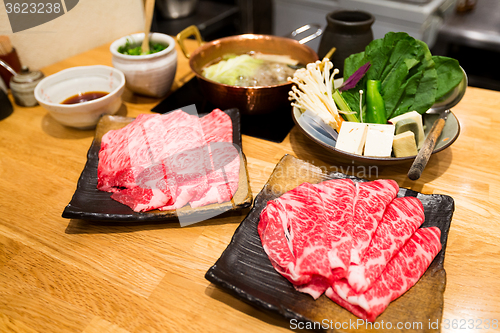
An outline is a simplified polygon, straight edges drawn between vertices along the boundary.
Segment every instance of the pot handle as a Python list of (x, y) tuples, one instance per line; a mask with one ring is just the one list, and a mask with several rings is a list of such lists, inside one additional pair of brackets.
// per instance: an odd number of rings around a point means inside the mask
[(320, 25), (316, 23), (311, 23), (313, 24), (307, 24), (300, 27), (296, 29), (289, 33), (286, 37), (292, 38), (297, 36), (300, 34), (313, 29), (317, 30), (312, 34), (299, 40), (298, 40), (300, 44), (304, 44), (322, 35), (323, 31)]
[(191, 25), (183, 30), (179, 33), (177, 34), (176, 38), (179, 45), (186, 58), (188, 59), (190, 58), (190, 54), (184, 44), (184, 40), (189, 37), (191, 36), (195, 36), (195, 37), (198, 42), (200, 47), (203, 43), (204, 43), (198, 28), (194, 25)]

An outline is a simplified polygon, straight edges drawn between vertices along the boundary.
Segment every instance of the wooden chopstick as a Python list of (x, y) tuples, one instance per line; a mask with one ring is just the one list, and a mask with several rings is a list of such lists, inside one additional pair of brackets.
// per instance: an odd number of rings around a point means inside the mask
[(12, 45), (10, 40), (8, 36), (4, 35), (1, 35), (0, 38), (0, 55), (6, 55), (13, 51)]

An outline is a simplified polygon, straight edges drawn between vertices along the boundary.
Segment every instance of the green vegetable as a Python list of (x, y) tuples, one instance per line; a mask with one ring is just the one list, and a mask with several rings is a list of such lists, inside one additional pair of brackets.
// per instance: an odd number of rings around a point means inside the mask
[[(462, 69), (455, 60), (444, 57), (433, 57), (425, 43), (414, 38), (403, 32), (396, 33), (390, 32), (383, 38), (372, 41), (363, 52), (351, 55), (345, 62), (344, 79), (348, 79), (352, 74), (366, 62), (370, 62), (371, 66), (364, 77), (355, 88), (343, 92), (342, 96), (352, 110), (359, 114), (360, 110), (360, 100), (359, 90), (367, 91), (367, 80), (379, 80), (381, 84), (380, 93), (385, 103), (385, 120), (414, 110), (422, 114), (428, 110), (438, 99), (455, 88), (463, 77)], [(365, 105), (366, 101), (362, 101), (361, 105)]]
[(436, 95), (436, 100), (437, 100), (443, 97), (460, 83), (463, 78), (463, 73), (460, 67), (459, 62), (455, 59), (450, 58), (441, 56), (433, 56), (434, 61), (437, 74), (440, 79), (438, 82), (438, 85)]
[[(342, 92), (342, 97), (346, 102), (349, 106), (352, 111), (356, 112), (359, 119), (365, 119), (365, 117), (361, 115), (362, 110), (360, 110), (360, 100), (359, 87), (366, 87), (366, 80), (367, 74), (360, 80), (355, 88)], [(365, 52), (354, 54), (349, 57), (350, 61), (345, 61), (344, 74), (344, 80), (347, 80), (350, 76), (356, 72), (356, 70), (365, 64)], [(363, 95), (362, 98), (363, 99), (361, 104), (364, 105), (365, 103), (365, 95)], [(374, 67), (372, 64), (370, 68)]]
[(332, 95), (333, 99), (335, 102), (339, 110), (344, 111), (341, 113), (344, 119), (351, 122), (360, 122), (356, 112), (353, 112), (352, 110), (343, 98), (341, 93), (337, 90), (335, 90)]
[[(123, 54), (130, 55), (142, 55), (142, 49), (141, 45), (132, 45), (128, 39), (125, 44), (125, 45), (121, 46), (118, 48), (118, 52)], [(146, 54), (151, 54), (159, 52), (167, 48), (169, 46), (158, 43), (154, 43), (150, 41), (149, 43), (150, 49), (148, 53)]]
[(258, 68), (263, 62), (264, 60), (256, 59), (247, 54), (234, 57), (231, 57), (226, 60), (222, 60), (214, 65), (209, 66), (203, 70), (203, 76), (209, 79), (223, 84), (232, 85), (236, 85), (237, 81), (239, 77), (252, 77)]
[(377, 80), (367, 80), (366, 100), (367, 106), (366, 113), (367, 123), (385, 124), (387, 123), (385, 103), (380, 92), (381, 86), (381, 81)]

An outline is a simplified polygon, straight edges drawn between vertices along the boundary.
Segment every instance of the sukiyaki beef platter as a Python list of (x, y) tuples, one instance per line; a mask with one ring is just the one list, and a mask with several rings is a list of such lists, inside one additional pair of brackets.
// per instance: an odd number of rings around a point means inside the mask
[(231, 242), (217, 262), (206, 272), (206, 278), (238, 297), (260, 308), (278, 313), (298, 327), (319, 330), (365, 332), (384, 324), (395, 325), (399, 322), (420, 322), (422, 327), (412, 327), (412, 331), (429, 331), (429, 324), (442, 319), (446, 275), (443, 265), (448, 233), (454, 209), (454, 199), (445, 195), (427, 195), (399, 187), (395, 181), (388, 179), (369, 181), (339, 173), (325, 173), (320, 168), (292, 156), (286, 154), (278, 164), (263, 189), (256, 197), (254, 207), (238, 228)]
[(96, 130), (96, 134), (87, 156), (88, 160), (81, 175), (74, 196), (63, 212), (63, 217), (105, 221), (154, 221), (175, 220), (196, 222), (207, 219), (228, 211), (240, 210), (251, 205), (252, 199), (246, 166), (246, 159), (241, 150), (240, 115), (237, 109), (222, 110), (216, 109), (209, 113), (198, 115), (192, 106), (187, 106), (184, 111), (180, 109), (164, 114), (141, 114), (136, 118), (116, 116), (106, 116), (102, 117)]

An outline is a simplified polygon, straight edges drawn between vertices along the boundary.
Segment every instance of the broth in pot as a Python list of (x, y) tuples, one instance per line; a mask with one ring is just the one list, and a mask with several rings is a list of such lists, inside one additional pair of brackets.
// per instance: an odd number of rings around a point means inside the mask
[(265, 54), (258, 52), (248, 52), (250, 53), (240, 55), (232, 54), (225, 54), (222, 58), (204, 67), (202, 71), (202, 75), (207, 78), (216, 82), (233, 86), (248, 87), (271, 86), (282, 84), (288, 82), (288, 78), (292, 77), (295, 71), (302, 66), (298, 65), (298, 61), (286, 55)]
[[(204, 43), (191, 53), (186, 53), (186, 57), (189, 57), (189, 64), (197, 78), (200, 90), (208, 102), (222, 109), (237, 108), (243, 114), (249, 114), (254, 115), (278, 112), (291, 113), (291, 107), (288, 94), (294, 84), (290, 81), (281, 84), (260, 86), (238, 86), (219, 83), (202, 75), (203, 70), (223, 59), (225, 55), (230, 54), (243, 55), (257, 52), (267, 55), (276, 55), (290, 57), (298, 61), (298, 64), (304, 65), (319, 60), (316, 52), (306, 45), (300, 44), (299, 41), (283, 37), (267, 35), (244, 34), (244, 35), (231, 36)], [(179, 44), (182, 45), (182, 39), (178, 37)]]

